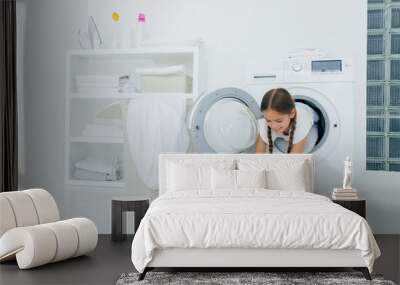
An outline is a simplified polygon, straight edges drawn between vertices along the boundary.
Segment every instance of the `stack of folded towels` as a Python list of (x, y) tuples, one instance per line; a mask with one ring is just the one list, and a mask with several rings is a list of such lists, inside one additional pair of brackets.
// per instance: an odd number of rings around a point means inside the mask
[(158, 75), (162, 76), (169, 75), (182, 75), (186, 73), (186, 69), (184, 65), (172, 65), (174, 66), (154, 67), (146, 67), (136, 68), (135, 73), (142, 76), (145, 75)]
[(88, 124), (87, 124), (82, 132), (83, 136), (88, 137), (99, 137), (118, 138), (123, 138), (123, 131), (122, 126), (118, 125), (105, 124), (97, 123), (90, 123)]
[(355, 200), (359, 199), (357, 190), (353, 188), (348, 189), (338, 188), (334, 188), (332, 195), (332, 199), (339, 200)]
[(185, 65), (172, 65), (174, 66), (154, 67), (146, 67), (136, 68), (135, 73), (137, 75), (139, 85), (137, 89), (144, 93), (149, 92), (162, 93), (167, 92), (176, 93), (188, 93), (192, 91), (192, 77), (186, 75), (187, 71)]
[(116, 157), (109, 161), (104, 161), (90, 157), (89, 156), (86, 160), (79, 161), (74, 164), (75, 167), (73, 175), (75, 179), (83, 180), (102, 181), (114, 181), (122, 179), (121, 168), (121, 161)]
[(80, 93), (107, 92), (116, 92), (125, 93), (134, 92), (135, 88), (134, 87), (133, 79), (128, 75), (121, 75), (123, 76), (115, 75), (78, 75), (75, 79), (77, 90)]
[(123, 138), (124, 115), (126, 103), (122, 101), (115, 101), (105, 106), (96, 111), (94, 118), (90, 122), (86, 124), (81, 134), (86, 137), (92, 137)]

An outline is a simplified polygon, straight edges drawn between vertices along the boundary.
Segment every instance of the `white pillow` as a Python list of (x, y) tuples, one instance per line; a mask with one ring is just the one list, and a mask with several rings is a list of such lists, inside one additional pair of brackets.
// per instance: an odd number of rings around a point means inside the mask
[(166, 166), (167, 167), (166, 176), (166, 186), (167, 191), (180, 191), (198, 189), (207, 190), (211, 190), (211, 168), (220, 169), (233, 169), (235, 165), (233, 160), (211, 160), (203, 159), (205, 160), (196, 159), (192, 160), (188, 159), (181, 159), (183, 160), (169, 161)]
[(222, 189), (228, 189), (232, 190), (236, 189), (236, 170), (224, 169), (220, 169), (212, 168), (211, 171), (211, 189), (215, 190)]
[(175, 191), (180, 191), (198, 189), (205, 189), (209, 188), (209, 184), (207, 182), (209, 176), (210, 168), (208, 167), (203, 167), (185, 166), (178, 164), (172, 163), (169, 165), (168, 178), (168, 189)]
[(236, 175), (237, 187), (238, 189), (243, 188), (267, 188), (267, 171), (264, 169), (260, 170), (236, 170)]
[(211, 171), (211, 189), (216, 190), (224, 189), (237, 190), (243, 188), (266, 188), (267, 184), (266, 171), (265, 169), (259, 170), (237, 170), (221, 169), (217, 169), (213, 168)]
[(290, 154), (285, 158), (281, 156), (277, 157), (269, 156), (268, 158), (260, 159), (238, 159), (238, 166), (239, 170), (258, 170), (267, 169), (267, 188), (275, 190), (304, 191), (310, 191), (311, 188), (309, 160), (290, 158)]

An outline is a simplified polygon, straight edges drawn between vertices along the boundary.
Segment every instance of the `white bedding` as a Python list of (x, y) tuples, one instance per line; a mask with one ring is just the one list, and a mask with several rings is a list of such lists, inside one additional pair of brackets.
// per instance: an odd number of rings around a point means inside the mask
[(191, 191), (169, 192), (154, 200), (142, 221), (133, 240), (132, 249), (132, 262), (140, 273), (152, 259), (154, 249), (177, 248), (249, 248), (332, 249), (356, 249), (360, 251), (367, 267), (372, 272), (374, 260), (381, 254), (367, 222), (360, 216), (334, 203), (324, 196), (305, 192), (258, 189), (243, 189), (239, 191), (220, 191), (216, 192), (196, 190)]

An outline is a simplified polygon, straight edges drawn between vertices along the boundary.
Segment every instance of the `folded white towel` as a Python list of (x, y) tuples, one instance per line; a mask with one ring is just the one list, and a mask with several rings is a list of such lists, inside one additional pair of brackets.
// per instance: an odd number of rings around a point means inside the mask
[(104, 93), (115, 92), (135, 92), (135, 86), (134, 81), (132, 76), (126, 75), (77, 75), (75, 78), (76, 87), (78, 93), (94, 94), (98, 95)]
[(93, 119), (93, 123), (96, 124), (98, 124), (110, 126), (116, 126), (120, 129), (122, 129), (123, 125), (124, 125), (124, 121), (121, 119), (104, 118), (100, 117), (100, 118), (97, 117)]
[(121, 127), (116, 125), (95, 124), (87, 124), (82, 133), (84, 135), (82, 136), (93, 137), (103, 137), (118, 138), (122, 138), (123, 136), (123, 132)]
[(93, 96), (98, 95), (105, 94), (103, 95), (108, 95), (111, 93), (117, 93), (119, 92), (119, 88), (115, 88), (97, 87), (78, 87), (77, 90), (78, 93), (83, 93), (89, 95), (93, 95)]
[(131, 81), (128, 81), (126, 84), (122, 84), (119, 90), (119, 92), (124, 93), (133, 93), (137, 91), (135, 84)]
[(73, 178), (81, 180), (103, 181), (113, 181), (118, 180), (118, 178), (116, 174), (109, 174), (97, 172), (95, 172), (83, 169), (76, 168), (73, 174)]
[(97, 161), (89, 158), (75, 163), (74, 166), (77, 168), (83, 169), (95, 172), (112, 175), (117, 171), (117, 166), (111, 162), (108, 163), (100, 161)]
[(97, 95), (102, 94), (108, 94), (112, 92), (115, 93), (133, 93), (137, 90), (135, 86), (132, 82), (128, 81), (117, 85), (105, 85), (87, 84), (77, 85), (77, 89), (78, 93), (95, 94)]
[(96, 87), (97, 88), (101, 87), (102, 88), (120, 88), (125, 84), (127, 84), (130, 80), (130, 76), (128, 75), (112, 75), (108, 76), (104, 75), (76, 75), (75, 80), (77, 88), (83, 87), (84, 88)]
[(77, 82), (77, 86), (78, 88), (81, 87), (86, 88), (84, 87), (91, 88), (89, 87), (104, 88), (119, 88), (120, 86), (120, 84), (119, 83), (115, 83), (99, 82), (81, 82), (83, 83)]
[(173, 66), (162, 67), (146, 68), (136, 68), (136, 74), (141, 75), (161, 75), (180, 74), (185, 74), (185, 66), (183, 65), (175, 65)]
[(114, 83), (118, 84), (121, 78), (125, 78), (128, 76), (126, 75), (122, 75), (124, 76), (118, 75), (78, 75), (74, 78), (76, 78), (76, 82), (89, 83), (98, 83), (96, 82), (103, 83)]

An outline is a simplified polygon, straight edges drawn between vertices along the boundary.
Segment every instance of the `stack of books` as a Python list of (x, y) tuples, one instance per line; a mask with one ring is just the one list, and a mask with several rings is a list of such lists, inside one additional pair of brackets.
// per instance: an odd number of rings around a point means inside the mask
[(359, 199), (358, 193), (356, 189), (352, 188), (353, 189), (334, 188), (332, 195), (332, 199), (339, 200), (355, 200)]

